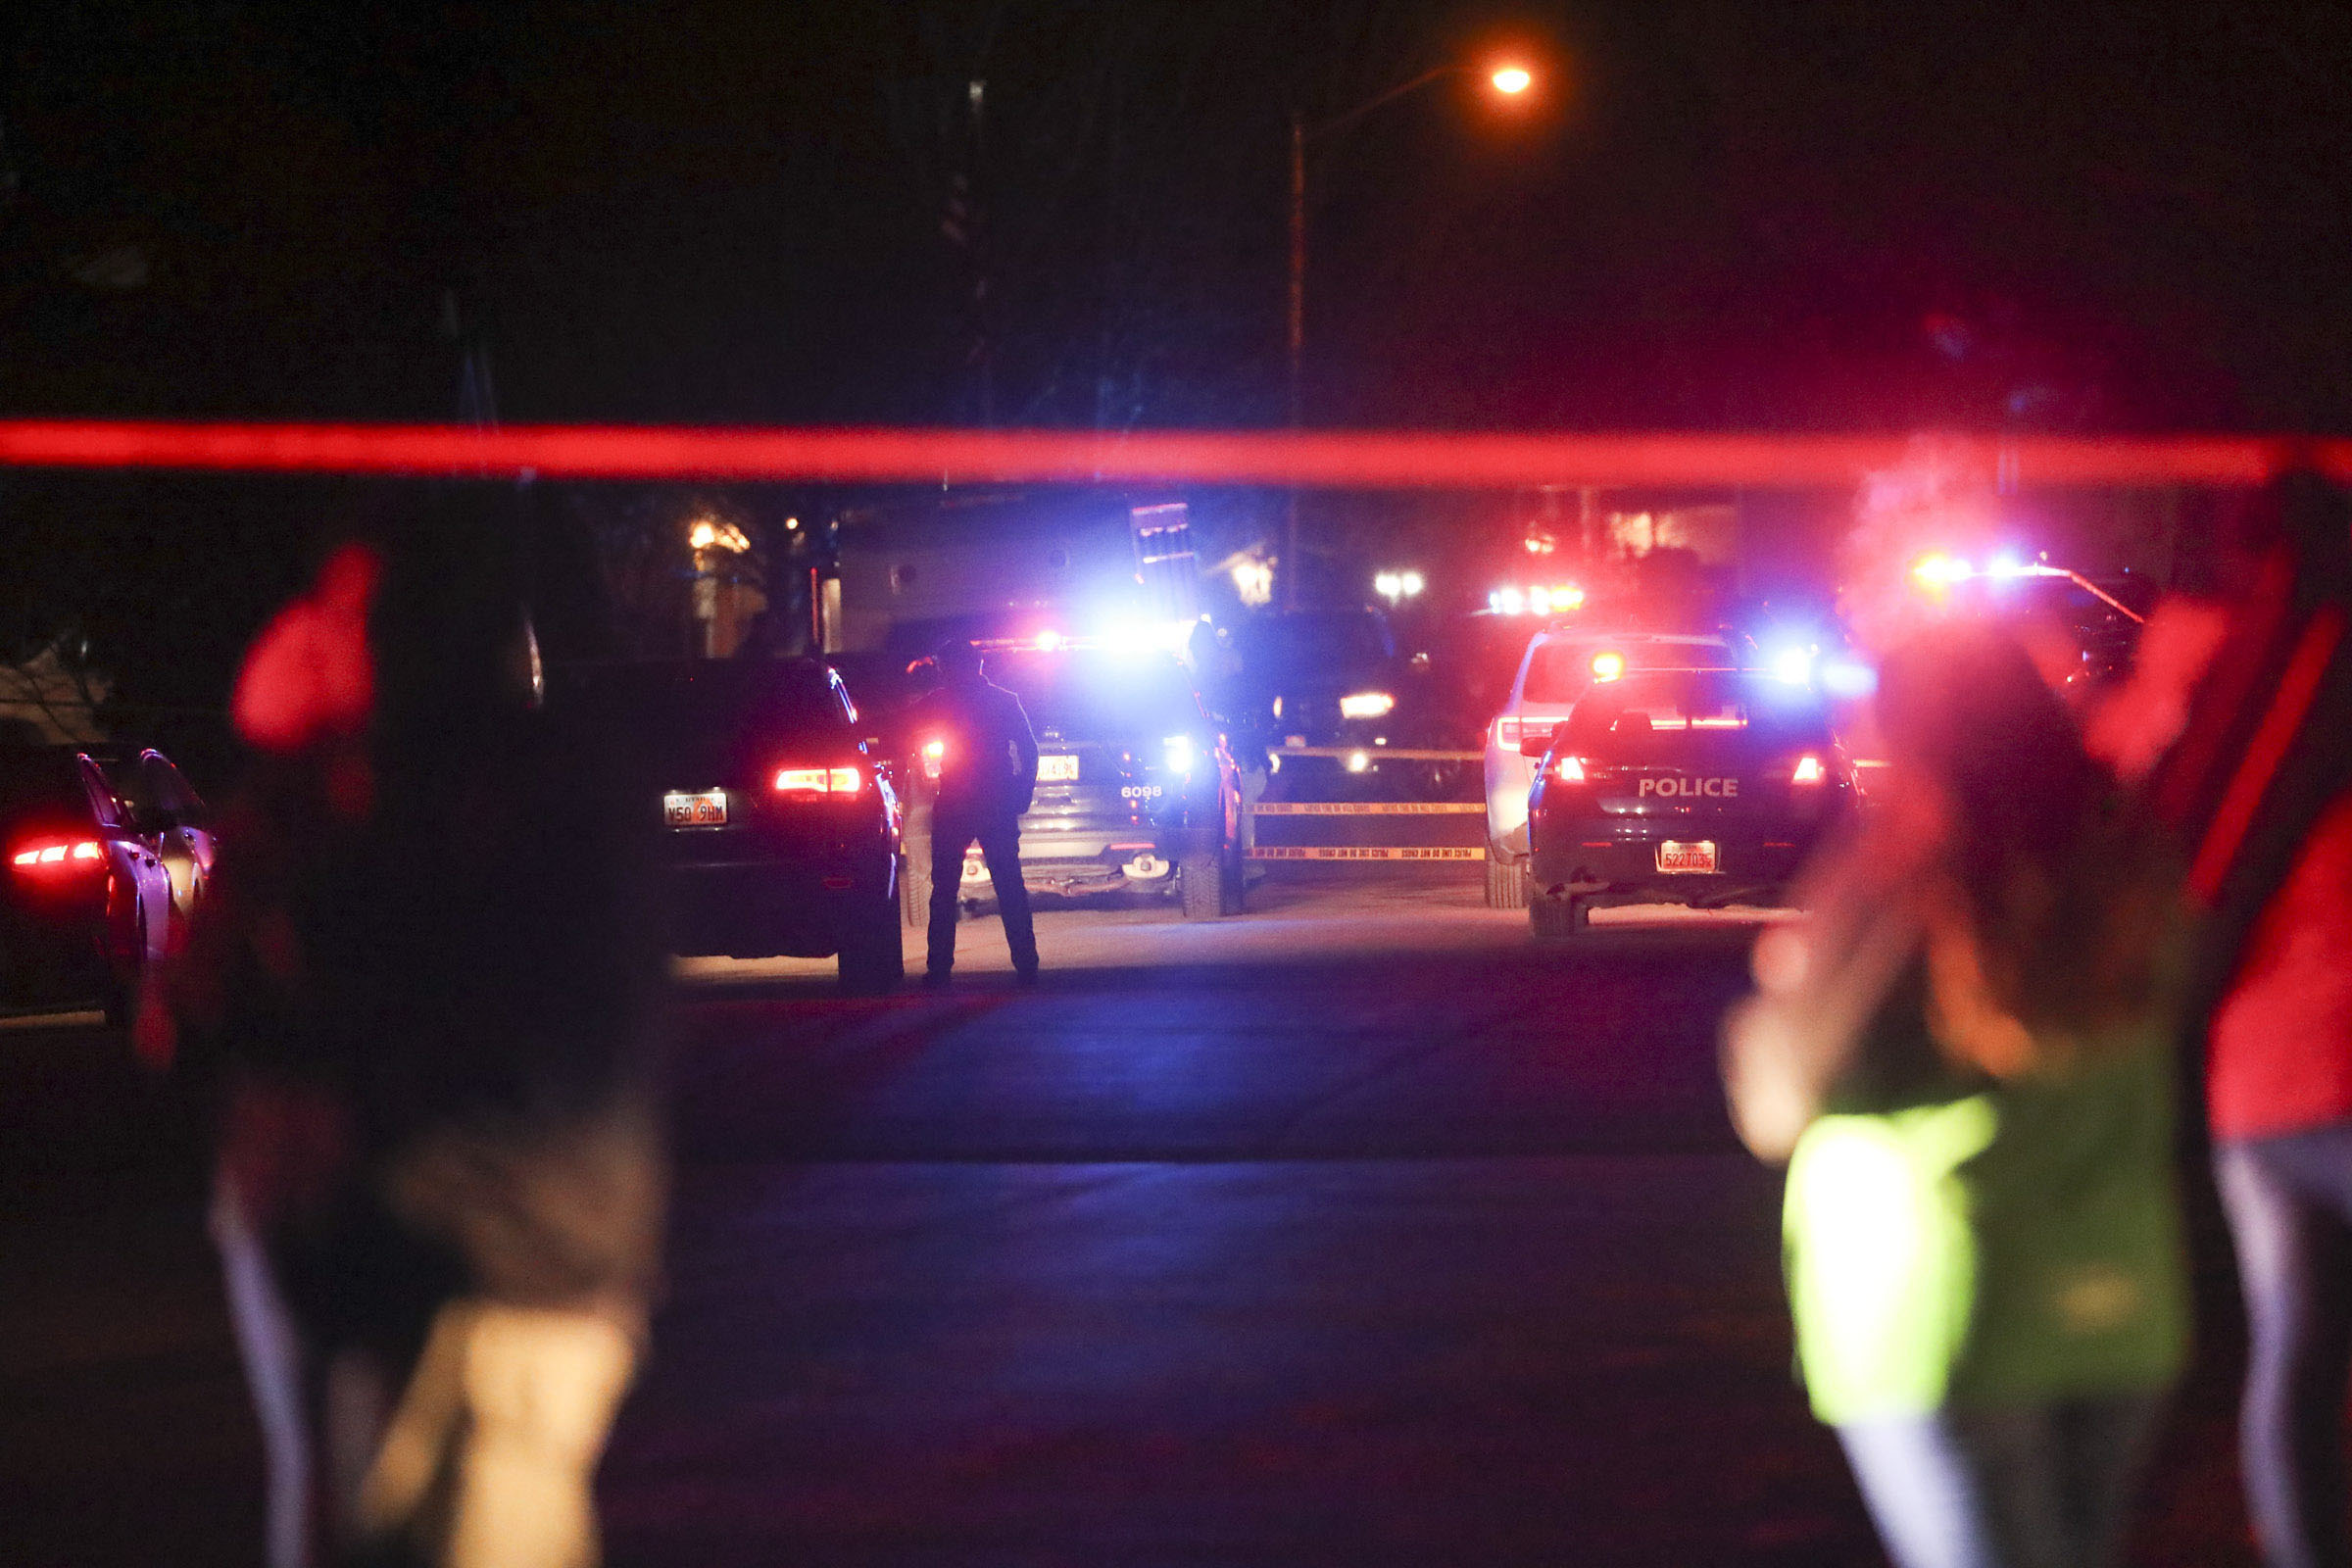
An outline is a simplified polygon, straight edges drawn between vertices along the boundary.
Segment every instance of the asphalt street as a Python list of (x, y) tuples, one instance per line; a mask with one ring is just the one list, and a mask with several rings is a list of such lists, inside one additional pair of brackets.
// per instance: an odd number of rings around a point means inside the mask
[[(956, 989), (867, 1002), (834, 997), (826, 963), (687, 961), (671, 1074), (678, 1166), (669, 1276), (649, 1360), (616, 1429), (601, 1489), (617, 1564), (1861, 1564), (1881, 1561), (1832, 1440), (1809, 1420), (1793, 1379), (1778, 1272), (1777, 1181), (1733, 1143), (1713, 1068), (1714, 1020), (1740, 984), (1755, 916), (1609, 909), (1572, 950), (1533, 949), (1522, 916), (1481, 908), (1474, 868), (1279, 867), (1241, 918), (1187, 926), (1169, 908), (1046, 908), (1043, 986), (1014, 989), (994, 919), (966, 922)], [(192, 1120), (95, 1026), (0, 1025), (0, 1563), (249, 1563), (259, 1521), (258, 1450), (206, 1252)], [(2219, 1260), (2208, 1257), (2206, 1350), (2151, 1477), (2135, 1561), (2248, 1564), (2229, 1446), (2235, 1334)]]

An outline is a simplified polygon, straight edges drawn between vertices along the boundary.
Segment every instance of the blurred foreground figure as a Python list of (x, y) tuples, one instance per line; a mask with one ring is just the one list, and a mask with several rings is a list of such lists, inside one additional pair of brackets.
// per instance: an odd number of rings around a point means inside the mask
[(2233, 1237), (2252, 1342), (2241, 1424), (2241, 1463), (2255, 1531), (2272, 1568), (2347, 1568), (2352, 1558), (2347, 1533), (2343, 1419), (2352, 1360), (2352, 512), (2341, 493), (2314, 478), (2275, 485), (2232, 514), (2210, 593), (2167, 607), (2188, 634), (2119, 696), (2094, 732), (2127, 767), (2147, 771), (2147, 794), (2188, 852), (2190, 889), (2204, 911), (2196, 1018), (2211, 1019), (2205, 1045), (2206, 1096), (2217, 1179)]
[(235, 723), (255, 754), (247, 787), (224, 827), (216, 890), (172, 989), (170, 1012), (153, 1011), (141, 1044), (214, 1082), (221, 1104), (214, 1224), (270, 1463), (269, 1562), (275, 1568), (355, 1563), (568, 1568), (598, 1559), (590, 1479), (640, 1346), (656, 1260), (662, 1182), (646, 1075), (659, 971), (633, 921), (627, 847), (600, 806), (593, 767), (535, 709), (537, 659), (508, 558), (509, 521), (443, 492), (371, 541), (344, 545), (251, 649), (234, 697)]
[(2169, 1037), (2180, 943), (2173, 877), (2082, 747), (2067, 713), (2020, 647), (1991, 629), (1953, 624), (1923, 635), (1885, 660), (1878, 710), (1891, 766), (1884, 798), (1850, 836), (1821, 854), (1798, 897), (1806, 917), (1765, 933), (1753, 954), (1759, 992), (1726, 1020), (1726, 1068), (1735, 1123), (1753, 1152), (1788, 1160), (1787, 1261), (1802, 1369), (1815, 1414), (1836, 1428), (1889, 1553), (1902, 1568), (2083, 1568), (2116, 1560), (2136, 1470), (2162, 1400), (2185, 1361), (2189, 1308), (2174, 1189)]
[(935, 656), (942, 685), (911, 706), (904, 719), (914, 747), (939, 745), (937, 786), (930, 830), (931, 874), (926, 984), (945, 986), (953, 969), (958, 901), (966, 850), (977, 839), (997, 898), (1017, 980), (1033, 983), (1040, 968), (1032, 916), (1018, 855), (1018, 820), (1033, 801), (1038, 769), (1038, 747), (1017, 697), (985, 679), (980, 653), (960, 639), (942, 646)]

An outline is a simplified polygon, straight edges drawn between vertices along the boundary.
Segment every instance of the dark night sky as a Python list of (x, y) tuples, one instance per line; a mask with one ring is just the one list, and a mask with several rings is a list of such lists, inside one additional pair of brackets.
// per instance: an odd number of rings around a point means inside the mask
[[(2352, 14), (2323, 5), (2136, 8), (1690, 0), (1516, 8), (1364, 0), (1137, 3), (333, 6), (88, 0), (43, 8), (0, 100), (13, 193), (0, 225), (7, 333), (0, 398), (13, 411), (429, 416), (454, 412), (456, 351), (442, 335), (444, 289), (488, 347), (507, 418), (758, 419), (974, 418), (970, 257), (941, 232), (955, 175), (975, 181), (985, 228), (994, 415), (1006, 423), (1264, 422), (1279, 407), (1283, 115), (1293, 98), (1328, 114), (1424, 67), (1507, 35), (1542, 40), (1548, 101), (1514, 120), (1450, 83), (1415, 96), (1316, 147), (1312, 406), (1323, 419), (1474, 424), (2345, 423), (2352, 400), (2343, 361)], [(962, 83), (987, 80), (986, 144), (973, 152)]]
[[(1708, 0), (1510, 6), (1425, 0), (793, 0), (726, 5), (327, 5), (258, 0), (56, 0), (18, 22), (0, 101), (0, 413), (454, 417), (466, 348), (485, 352), (506, 420), (973, 421), (1075, 425), (1268, 424), (1280, 418), (1285, 122), (1291, 103), (1327, 117), (1435, 64), (1515, 42), (1545, 75), (1543, 103), (1503, 116), (1467, 79), (1421, 91), (1315, 146), (1308, 389), (1313, 421), (1470, 426), (2350, 427), (2352, 10), (2309, 4), (2151, 7)], [(20, 646), (102, 574), (118, 618), (272, 591), (291, 490), (145, 491), (0, 482), (0, 609)], [(154, 517), (210, 511), (204, 562)], [(971, 188), (976, 246), (948, 237), (959, 180)], [(966, 83), (987, 82), (977, 143)]]

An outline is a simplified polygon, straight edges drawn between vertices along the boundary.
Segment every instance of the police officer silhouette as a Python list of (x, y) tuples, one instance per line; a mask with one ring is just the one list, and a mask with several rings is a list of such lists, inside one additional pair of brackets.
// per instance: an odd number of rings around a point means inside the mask
[(995, 891), (1016, 975), (1022, 984), (1034, 983), (1039, 966), (1032, 918), (1018, 855), (1018, 818), (1030, 806), (1037, 779), (1038, 749), (1018, 698), (985, 679), (980, 654), (969, 642), (955, 640), (943, 645), (934, 657), (942, 684), (910, 709), (911, 738), (918, 748), (939, 745), (937, 789), (931, 821), (931, 889), (925, 984), (944, 987), (952, 970), (962, 867), (967, 847), (977, 839)]

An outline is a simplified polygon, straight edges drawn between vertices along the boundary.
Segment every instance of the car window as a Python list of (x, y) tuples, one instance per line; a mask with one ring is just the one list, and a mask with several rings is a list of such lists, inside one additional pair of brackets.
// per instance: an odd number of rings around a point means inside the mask
[(1154, 740), (1174, 731), (1196, 729), (1203, 719), (1200, 705), (1192, 685), (1172, 660), (1083, 654), (991, 655), (986, 665), (988, 678), (1018, 696), (1034, 730), (1054, 732), (1064, 739), (1120, 742)]
[(95, 764), (110, 796), (109, 802), (101, 803), (101, 816), (108, 815), (107, 806), (112, 804), (118, 824), (135, 832), (150, 833), (160, 831), (166, 824), (166, 807), (155, 791), (152, 774), (135, 760), (110, 760)]
[(201, 826), (207, 815), (205, 804), (173, 763), (160, 754), (151, 751), (141, 755), (138, 770), (147, 792), (157, 807), (182, 825)]
[(1592, 662), (1596, 652), (1622, 645), (1632, 664), (1652, 667), (1699, 667), (1731, 662), (1728, 649), (1717, 642), (1614, 643), (1604, 636), (1547, 641), (1533, 649), (1521, 700), (1533, 703), (1556, 704), (1576, 702), (1593, 682)]
[(1765, 753), (1795, 747), (1827, 745), (1831, 735), (1827, 712), (1819, 698), (1808, 689), (1767, 679), (1709, 673), (1637, 675), (1596, 685), (1576, 707), (1567, 722), (1566, 744), (1575, 751), (1631, 761), (1662, 759), (1694, 748)]

